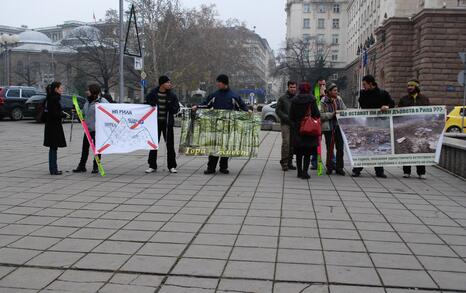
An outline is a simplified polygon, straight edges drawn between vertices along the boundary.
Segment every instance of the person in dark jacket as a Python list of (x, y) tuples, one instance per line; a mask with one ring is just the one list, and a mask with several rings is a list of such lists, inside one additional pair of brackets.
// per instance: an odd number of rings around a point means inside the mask
[[(95, 145), (95, 126), (96, 116), (95, 112), (96, 103), (109, 103), (105, 98), (99, 96), (101, 93), (101, 89), (99, 85), (95, 84), (90, 84), (86, 92), (88, 100), (84, 106), (83, 111), (84, 117), (90, 133), (90, 135)], [(72, 171), (75, 173), (82, 173), (87, 171), (86, 166), (89, 154), (90, 145), (86, 135), (84, 135), (83, 139), (82, 152), (80, 161), (77, 168)], [(93, 168), (91, 173), (95, 174), (99, 172), (97, 163), (94, 158), (93, 163)], [(101, 158), (101, 155), (98, 156)]]
[[(407, 87), (408, 95), (401, 98), (398, 104), (398, 107), (403, 107), (424, 106), (429, 106), (430, 104), (429, 98), (421, 94), (420, 85), (418, 80), (413, 79), (409, 81)], [(418, 175), (420, 179), (424, 179), (426, 172), (426, 166), (416, 166), (417, 171), (417, 175)], [(404, 178), (409, 178), (411, 175), (411, 166), (403, 166)]]
[[(365, 75), (362, 81), (363, 89), (360, 93), (359, 104), (362, 109), (379, 109), (382, 111), (386, 111), (390, 108), (394, 108), (395, 103), (388, 92), (378, 87), (377, 83), (372, 75)], [(375, 167), (376, 176), (380, 178), (387, 178), (384, 172), (384, 167)], [(353, 172), (352, 177), (359, 177), (363, 168), (353, 168)]]
[(288, 81), (288, 89), (286, 93), (278, 100), (275, 112), (280, 119), (281, 127), (282, 141), (281, 154), (281, 158), (280, 163), (283, 171), (296, 170), (292, 163), (293, 159), (293, 152), (291, 143), (290, 123), (289, 114), (292, 100), (295, 96), (297, 91), (297, 83), (293, 81)]
[[(215, 109), (225, 110), (240, 111), (250, 111), (240, 96), (230, 89), (229, 84), (229, 80), (228, 75), (222, 74), (217, 77), (216, 81), (218, 90), (207, 97), (199, 106), (200, 107)], [(229, 174), (228, 165), (228, 157), (209, 156), (207, 168), (204, 172), (204, 174), (215, 174), (217, 165), (220, 158), (220, 172), (224, 174)], [(198, 107), (198, 106), (194, 106), (191, 108), (195, 111)]]
[(62, 175), (62, 171), (58, 171), (57, 160), (57, 152), (58, 148), (63, 148), (67, 146), (63, 128), (62, 125), (62, 119), (70, 116), (64, 112), (63, 113), (61, 102), (61, 96), (64, 90), (62, 84), (56, 81), (50, 84), (47, 88), (47, 95), (44, 109), (45, 119), (44, 142), (44, 146), (49, 147), (49, 171), (51, 175)]
[[(171, 91), (172, 87), (171, 80), (166, 76), (161, 76), (159, 79), (159, 86), (152, 90), (146, 97), (146, 104), (157, 107), (158, 123), (158, 137), (160, 143), (161, 136), (162, 134), (166, 142), (167, 152), (167, 166), (170, 173), (177, 173), (177, 169), (176, 154), (174, 146), (174, 116), (179, 112), (180, 108), (179, 101), (176, 95)], [(148, 159), (149, 168), (144, 172), (149, 173), (154, 173), (157, 169), (157, 150), (151, 150)]]
[(316, 154), (317, 152), (318, 141), (319, 137), (301, 135), (299, 131), (301, 122), (305, 116), (309, 113), (311, 117), (316, 118), (314, 119), (320, 118), (320, 113), (316, 103), (316, 99), (310, 94), (311, 90), (311, 85), (308, 83), (302, 83), (299, 87), (299, 95), (293, 99), (290, 109), (290, 114), (291, 130), (293, 141), (293, 147), (296, 155), (297, 167), (297, 177), (304, 179), (310, 179), (309, 169), (311, 158), (311, 154)]

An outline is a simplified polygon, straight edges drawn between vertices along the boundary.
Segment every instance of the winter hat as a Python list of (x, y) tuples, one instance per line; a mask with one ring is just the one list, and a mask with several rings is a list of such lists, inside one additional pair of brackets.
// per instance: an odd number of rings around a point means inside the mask
[(338, 86), (334, 83), (329, 83), (328, 85), (327, 83), (326, 90), (328, 92), (329, 92), (333, 90), (333, 89), (337, 87)]
[(171, 80), (167, 77), (169, 76), (162, 75), (164, 76), (160, 76), (158, 82), (159, 80), (159, 85), (163, 85), (163, 84), (168, 82)]
[(310, 83), (306, 82), (302, 82), (301, 84), (300, 82), (299, 89), (299, 93), (302, 94), (310, 94), (311, 90), (311, 86)]
[(220, 82), (226, 85), (229, 85), (229, 80), (228, 76), (224, 74), (220, 74), (217, 78), (216, 81), (219, 82)]

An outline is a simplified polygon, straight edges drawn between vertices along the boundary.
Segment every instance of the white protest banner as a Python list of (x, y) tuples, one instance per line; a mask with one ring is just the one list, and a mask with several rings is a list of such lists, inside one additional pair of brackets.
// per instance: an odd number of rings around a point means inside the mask
[(96, 145), (97, 153), (102, 154), (128, 153), (138, 150), (154, 150), (158, 149), (158, 141), (157, 108), (148, 105), (126, 104), (116, 104), (107, 103), (103, 104), (96, 104)]
[(338, 122), (342, 131), (346, 149), (352, 166), (357, 167), (414, 165), (433, 165), (438, 163), (443, 140), (443, 131), (445, 126), (446, 110), (445, 106), (425, 106), (419, 107), (394, 108), (384, 112), (377, 109), (369, 109), (341, 111), (337, 113)]

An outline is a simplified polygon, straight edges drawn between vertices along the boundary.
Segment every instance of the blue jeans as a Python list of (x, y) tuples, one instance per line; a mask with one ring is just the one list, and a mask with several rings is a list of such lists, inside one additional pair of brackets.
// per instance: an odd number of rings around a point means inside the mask
[(57, 160), (57, 152), (58, 148), (56, 147), (50, 147), (49, 152), (49, 169), (50, 173), (53, 173), (58, 171)]

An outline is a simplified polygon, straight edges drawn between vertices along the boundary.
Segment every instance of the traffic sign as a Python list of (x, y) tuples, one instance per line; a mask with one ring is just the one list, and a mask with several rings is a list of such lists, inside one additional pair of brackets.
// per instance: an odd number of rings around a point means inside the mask
[(143, 63), (142, 58), (139, 58), (135, 57), (134, 60), (134, 66), (135, 70), (142, 70), (143, 66), (142, 61)]
[(462, 85), (464, 86), (465, 84), (465, 72), (464, 70), (462, 71), (458, 74), (458, 82)]
[(144, 70), (143, 72), (142, 70), (141, 75), (141, 79), (146, 79), (147, 77), (147, 75)]
[(141, 81), (141, 85), (144, 87), (147, 87), (147, 80), (146, 79), (142, 79)]

